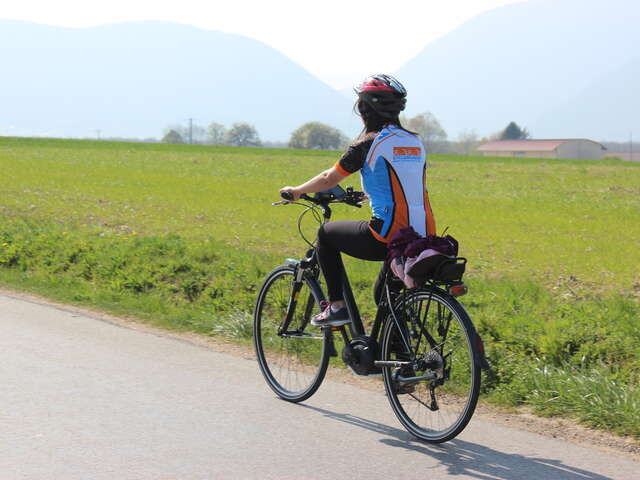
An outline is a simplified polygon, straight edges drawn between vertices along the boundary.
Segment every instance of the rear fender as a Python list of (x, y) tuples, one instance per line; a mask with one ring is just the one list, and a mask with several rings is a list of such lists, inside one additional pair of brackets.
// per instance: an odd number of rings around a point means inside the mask
[(475, 333), (475, 339), (474, 339), (476, 346), (476, 356), (475, 360), (478, 366), (479, 365), (481, 369), (486, 370), (491, 369), (491, 366), (485, 354), (484, 344), (480, 336), (477, 332), (473, 332)]

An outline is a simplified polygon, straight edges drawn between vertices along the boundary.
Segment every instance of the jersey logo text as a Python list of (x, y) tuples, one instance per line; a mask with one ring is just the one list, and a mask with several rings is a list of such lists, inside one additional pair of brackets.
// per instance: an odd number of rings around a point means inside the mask
[(393, 147), (393, 152), (394, 160), (399, 161), (403, 161), (422, 160), (420, 147)]

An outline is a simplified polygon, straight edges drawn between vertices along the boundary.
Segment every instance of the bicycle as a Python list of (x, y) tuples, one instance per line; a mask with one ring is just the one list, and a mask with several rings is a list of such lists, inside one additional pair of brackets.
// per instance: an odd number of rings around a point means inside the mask
[(301, 260), (290, 259), (267, 275), (258, 295), (254, 312), (254, 344), (260, 368), (269, 386), (280, 398), (292, 402), (303, 402), (315, 393), (325, 377), (330, 357), (338, 357), (333, 334), (339, 334), (345, 343), (341, 358), (356, 375), (382, 375), (387, 397), (397, 418), (412, 435), (427, 442), (440, 443), (452, 439), (463, 430), (473, 415), (478, 399), (481, 380), (481, 369), (489, 369), (481, 339), (467, 313), (455, 297), (466, 293), (467, 288), (461, 280), (467, 260), (461, 257), (444, 261), (433, 276), (420, 282), (418, 287), (409, 289), (387, 269), (380, 287), (376, 293), (377, 311), (369, 336), (365, 330), (346, 273), (343, 277), (343, 294), (352, 323), (338, 327), (314, 327), (310, 322), (312, 316), (320, 310), (325, 298), (320, 285), (320, 272), (314, 243), (305, 238), (301, 228), (302, 218), (311, 211), (319, 223), (330, 221), (332, 212), (329, 204), (340, 203), (360, 207), (365, 200), (364, 193), (337, 187), (331, 190), (301, 197), (299, 201), (293, 202), (290, 197), (273, 205), (297, 204), (305, 208), (298, 218), (298, 231), (310, 247)]

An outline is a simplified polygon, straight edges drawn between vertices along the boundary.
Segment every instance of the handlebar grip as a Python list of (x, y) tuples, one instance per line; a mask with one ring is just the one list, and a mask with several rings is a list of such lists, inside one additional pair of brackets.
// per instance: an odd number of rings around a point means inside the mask
[(290, 201), (293, 200), (293, 196), (290, 192), (284, 191), (286, 192), (281, 192), (281, 197), (286, 200)]

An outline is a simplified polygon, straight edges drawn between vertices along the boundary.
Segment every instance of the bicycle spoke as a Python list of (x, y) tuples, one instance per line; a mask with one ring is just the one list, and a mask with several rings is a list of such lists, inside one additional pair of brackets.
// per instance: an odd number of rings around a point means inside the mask
[[(420, 324), (420, 328), (421, 334), (418, 339), (416, 346), (416, 350), (419, 349), (423, 334), (430, 343), (435, 341), (431, 335), (430, 335), (425, 327), (427, 320), (429, 311), (431, 304), (432, 296), (430, 292), (426, 307), (424, 319)], [(421, 320), (422, 316), (417, 317), (417, 321)], [(423, 302), (419, 302), (421, 306)], [(420, 311), (422, 310), (420, 307)]]

